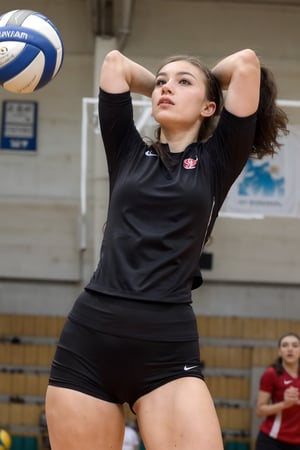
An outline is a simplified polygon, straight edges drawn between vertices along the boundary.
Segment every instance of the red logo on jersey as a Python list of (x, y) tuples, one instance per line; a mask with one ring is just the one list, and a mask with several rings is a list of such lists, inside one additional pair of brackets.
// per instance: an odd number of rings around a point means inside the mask
[(183, 167), (186, 169), (194, 169), (196, 166), (198, 162), (198, 159), (197, 159), (188, 158), (183, 161)]

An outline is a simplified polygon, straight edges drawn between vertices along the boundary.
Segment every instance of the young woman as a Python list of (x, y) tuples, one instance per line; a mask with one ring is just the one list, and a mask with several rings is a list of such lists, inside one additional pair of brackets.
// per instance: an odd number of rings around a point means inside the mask
[(288, 333), (280, 337), (278, 345), (279, 348), (277, 360), (265, 371), (261, 377), (256, 409), (259, 417), (266, 417), (261, 425), (256, 444), (256, 450), (300, 450), (300, 337), (293, 333)]
[[(124, 431), (124, 415), (122, 404), (127, 402), (136, 415), (142, 440), (147, 450), (221, 450), (223, 446), (219, 423), (214, 406), (201, 372), (196, 320), (191, 304), (191, 290), (201, 284), (199, 258), (227, 193), (251, 154), (260, 156), (273, 153), (278, 145), (277, 132), (286, 130), (286, 116), (275, 105), (276, 88), (268, 72), (262, 69), (254, 51), (246, 49), (226, 57), (210, 71), (195, 58), (180, 56), (166, 60), (155, 75), (117, 51), (110, 52), (103, 62), (100, 78), (99, 111), (101, 131), (107, 158), (110, 187), (109, 208), (98, 266), (90, 281), (75, 303), (64, 328), (52, 366), (46, 401), (46, 410), (52, 450), (109, 450), (121, 450)], [(149, 146), (144, 142), (134, 125), (130, 91), (152, 97), (153, 115), (160, 126), (156, 142)], [(212, 135), (212, 120), (221, 112), (220, 118)], [(227, 90), (224, 109), (222, 103), (222, 90)]]

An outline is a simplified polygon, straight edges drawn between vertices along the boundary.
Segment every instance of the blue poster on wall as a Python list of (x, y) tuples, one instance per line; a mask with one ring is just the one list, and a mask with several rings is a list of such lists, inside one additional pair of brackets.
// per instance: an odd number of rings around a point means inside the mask
[(256, 159), (249, 159), (245, 167), (239, 177), (231, 188), (223, 209), (224, 213), (256, 214), (260, 214), (264, 216), (298, 216), (300, 212), (299, 181), (299, 176), (298, 176), (300, 164), (299, 154), (300, 150), (300, 137), (298, 129), (290, 125), (290, 134), (281, 138), (282, 147), (273, 157), (269, 156), (260, 160)]
[(36, 151), (37, 147), (37, 102), (31, 101), (12, 101), (3, 101), (2, 114), (1, 141), (1, 148), (6, 150), (23, 151)]

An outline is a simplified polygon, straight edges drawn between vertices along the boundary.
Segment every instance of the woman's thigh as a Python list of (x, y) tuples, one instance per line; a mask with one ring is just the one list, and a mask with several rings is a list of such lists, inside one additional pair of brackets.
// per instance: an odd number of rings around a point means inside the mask
[(122, 446), (124, 431), (124, 415), (122, 407), (120, 405), (101, 400), (74, 390), (52, 386), (49, 385), (46, 396), (46, 416), (51, 448), (53, 450), (64, 450), (68, 449), (77, 450), (81, 450), (84, 448), (91, 450), (121, 450)]
[(138, 420), (139, 426), (143, 441), (147, 450), (170, 450), (176, 448), (183, 450), (223, 450), (223, 445), (221, 431), (214, 405), (206, 385), (203, 380), (192, 377), (184, 377), (168, 383), (156, 389), (137, 400), (134, 405)]

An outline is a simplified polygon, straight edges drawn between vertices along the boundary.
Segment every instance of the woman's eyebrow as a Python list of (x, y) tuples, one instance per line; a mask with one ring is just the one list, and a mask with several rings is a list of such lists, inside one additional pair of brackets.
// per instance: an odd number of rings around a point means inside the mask
[[(193, 77), (195, 80), (196, 78), (191, 72), (185, 71), (179, 71), (181, 72), (177, 72), (176, 74), (178, 77), (178, 75), (182, 76), (183, 75), (187, 75)], [(156, 77), (161, 76), (166, 76), (169, 74), (166, 72), (160, 72), (158, 73), (157, 73)]]

